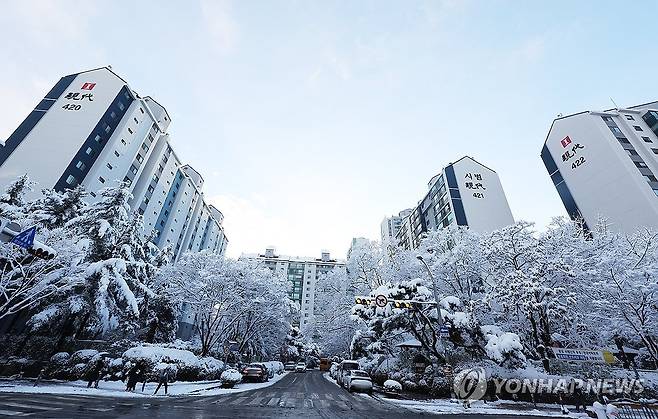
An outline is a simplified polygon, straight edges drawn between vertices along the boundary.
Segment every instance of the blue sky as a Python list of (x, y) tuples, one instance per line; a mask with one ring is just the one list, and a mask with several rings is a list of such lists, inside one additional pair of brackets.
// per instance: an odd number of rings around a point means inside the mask
[(318, 255), (323, 248), (343, 257), (353, 236), (378, 237), (381, 218), (414, 205), (424, 195), (427, 181), (445, 165), (467, 154), (498, 171), (515, 218), (536, 222), (540, 228), (564, 210), (538, 155), (555, 114), (611, 108), (610, 96), (622, 107), (657, 100), (656, 2), (490, 1), (290, 1), (63, 1), (2, 1), (0, 17), (0, 96), (0, 133), (7, 136), (61, 75), (110, 64), (142, 95), (151, 95), (168, 109), (173, 121), (170, 130), (177, 153), (204, 175), (206, 196), (224, 210), (232, 257), (273, 245), (283, 254)]

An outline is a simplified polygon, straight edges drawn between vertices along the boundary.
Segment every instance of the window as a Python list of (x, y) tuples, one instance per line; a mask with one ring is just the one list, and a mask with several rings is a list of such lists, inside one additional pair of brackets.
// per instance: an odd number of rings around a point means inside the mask
[(139, 107), (141, 108), (139, 108), (141, 113), (144, 114), (144, 112), (143, 108)]
[(86, 166), (83, 162), (79, 160), (76, 164), (76, 168), (78, 168), (80, 170), (84, 170)]
[(135, 116), (134, 118), (133, 118), (135, 123), (138, 124), (139, 122)]
[(144, 197), (143, 202), (145, 203), (143, 204), (148, 204), (149, 200), (149, 199), (148, 197)]
[(139, 153), (136, 157), (136, 160), (140, 163), (144, 162), (143, 161), (143, 158)]
[(634, 117), (631, 115), (625, 115), (626, 119), (630, 121), (634, 121)]
[(125, 108), (125, 104), (124, 106), (123, 102), (119, 101), (118, 103), (118, 107), (120, 111), (123, 111)]
[(88, 147), (85, 152), (87, 155), (92, 156), (93, 154), (94, 153), (92, 148), (90, 147)]
[(623, 134), (622, 132), (618, 127), (614, 126), (610, 127), (609, 127), (612, 132), (617, 136), (622, 136), (623, 138)]
[(653, 141), (648, 137), (643, 136), (642, 138), (644, 142), (649, 143), (650, 143)]
[(124, 145), (127, 145), (126, 141), (124, 140), (126, 139), (121, 139), (121, 143)]
[(145, 214), (144, 213), (144, 209), (140, 208), (138, 210), (138, 214), (141, 215)]
[(618, 138), (618, 141), (623, 144), (630, 144), (630, 142), (625, 138)]
[(105, 183), (105, 179), (103, 177), (99, 177), (98, 179), (101, 183)]
[(115, 119), (117, 115), (116, 114), (113, 110), (110, 114), (110, 117), (113, 119)]
[(120, 153), (119, 155), (118, 151), (114, 150), (114, 154), (116, 157), (120, 157)]
[(658, 155), (658, 149), (654, 148), (650, 149), (654, 152), (653, 153)]
[(138, 171), (137, 167), (136, 167), (133, 165), (131, 165), (130, 170), (133, 174), (136, 174)]
[(146, 143), (142, 143), (141, 147), (144, 151), (148, 151), (149, 147)]
[(658, 182), (658, 179), (653, 175), (644, 175), (644, 177), (648, 180), (646, 181), (653, 182)]
[(106, 165), (108, 169), (112, 170), (113, 168), (113, 166), (109, 163), (106, 164)]
[(626, 152), (631, 156), (638, 156), (639, 154), (634, 150), (628, 150), (627, 148)]
[(602, 116), (602, 119), (607, 122), (612, 122), (612, 118), (608, 116)]
[(159, 177), (156, 175), (154, 175), (152, 180), (156, 183), (159, 181)]
[(130, 128), (128, 128), (128, 132), (131, 134), (133, 134), (133, 130)]
[(641, 127), (639, 126), (633, 126), (636, 131), (643, 131)]
[(108, 133), (111, 131), (111, 127), (109, 125), (105, 124), (104, 130), (107, 134)]
[(97, 134), (94, 139), (97, 143), (101, 143), (102, 141), (102, 139), (100, 135), (98, 134)]
[(75, 185), (77, 183), (77, 179), (72, 175), (69, 175), (66, 180), (66, 183), (69, 185)]
[(642, 168), (646, 168), (649, 167), (645, 164), (647, 163), (641, 162), (635, 162), (633, 163), (637, 166), (635, 167)]
[(127, 185), (131, 185), (132, 181), (132, 179), (130, 179), (130, 178), (126, 176), (126, 178), (125, 176), (123, 182), (127, 183)]
[(94, 192), (90, 192), (90, 194), (92, 197), (96, 197), (96, 193)]
[(153, 193), (154, 192), (154, 188), (153, 187), (149, 185), (147, 189), (147, 190), (149, 193)]

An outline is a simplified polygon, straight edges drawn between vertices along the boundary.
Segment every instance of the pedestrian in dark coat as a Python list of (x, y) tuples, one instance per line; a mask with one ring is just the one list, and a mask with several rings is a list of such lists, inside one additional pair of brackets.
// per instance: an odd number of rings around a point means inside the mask
[(128, 377), (126, 391), (131, 391), (135, 390), (136, 385), (139, 379), (141, 369), (140, 365), (134, 365), (136, 366), (131, 367), (128, 373)]
[(164, 368), (160, 370), (158, 378), (158, 385), (155, 390), (154, 395), (159, 391), (160, 387), (164, 384), (165, 394), (166, 396), (168, 392), (168, 380), (170, 379), (169, 374), (170, 376), (169, 370), (168, 368)]
[(98, 382), (101, 378), (101, 374), (104, 368), (104, 362), (102, 358), (97, 358), (91, 365), (88, 370), (86, 374), (86, 378), (88, 382), (88, 389), (93, 385), (97, 388), (98, 386)]

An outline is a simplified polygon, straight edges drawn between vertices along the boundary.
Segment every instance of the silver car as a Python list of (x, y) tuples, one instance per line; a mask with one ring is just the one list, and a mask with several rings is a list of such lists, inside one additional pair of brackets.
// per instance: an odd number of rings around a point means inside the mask
[(349, 392), (356, 391), (361, 391), (370, 394), (372, 393), (373, 385), (372, 381), (370, 377), (367, 372), (360, 370), (351, 370), (343, 375), (343, 385)]

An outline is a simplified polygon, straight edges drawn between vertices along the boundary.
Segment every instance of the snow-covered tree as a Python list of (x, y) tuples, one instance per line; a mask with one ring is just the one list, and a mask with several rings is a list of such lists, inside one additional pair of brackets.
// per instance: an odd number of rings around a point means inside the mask
[(268, 269), (252, 262), (225, 259), (212, 252), (187, 253), (177, 264), (166, 267), (161, 271), (159, 283), (164, 291), (174, 299), (189, 304), (196, 316), (195, 325), (203, 356), (222, 347), (229, 340), (237, 341), (241, 352), (259, 355), (277, 350), (282, 344), (289, 326), (289, 319), (291, 308), (287, 293), (288, 281)]

